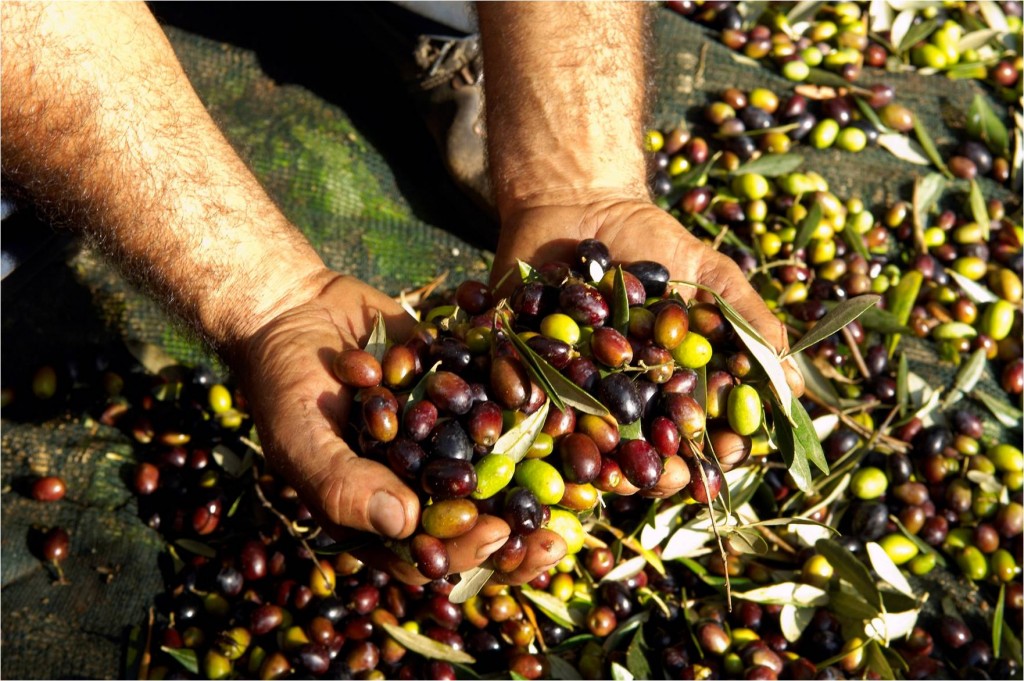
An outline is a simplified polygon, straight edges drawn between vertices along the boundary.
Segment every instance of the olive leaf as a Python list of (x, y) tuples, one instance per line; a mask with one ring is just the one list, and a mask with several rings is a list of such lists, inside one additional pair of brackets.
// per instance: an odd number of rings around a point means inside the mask
[(768, 395), (775, 414), (774, 433), (773, 439), (777, 444), (790, 475), (799, 489), (807, 493), (812, 493), (814, 489), (812, 476), (810, 471), (806, 449), (798, 441), (793, 424), (788, 420), (779, 416), (782, 412), (782, 408), (777, 397), (773, 394)]
[(511, 324), (506, 315), (501, 318), (505, 328), (510, 330), (507, 336), (514, 345), (530, 375), (539, 383), (554, 406), (560, 411), (566, 411), (566, 404), (582, 412), (599, 416), (607, 415), (608, 411), (601, 402), (564, 376), (539, 355), (515, 333), (511, 331)]
[[(722, 232), (723, 228), (712, 222), (702, 215), (698, 213), (688, 213), (688, 217), (710, 235), (717, 238)], [(731, 231), (727, 231), (723, 237), (723, 241), (745, 252), (750, 253), (751, 248)]]
[(620, 439), (625, 440), (643, 440), (645, 439), (643, 435), (641, 420), (637, 419), (636, 421), (629, 423), (619, 425), (619, 429)]
[(855, 250), (857, 254), (866, 259), (870, 259), (871, 255), (867, 248), (863, 236), (852, 229), (844, 229), (841, 233), (843, 239), (849, 246)]
[(943, 176), (949, 179), (953, 179), (953, 175), (943, 160), (933, 140), (919, 117), (916, 115), (913, 116), (913, 129), (920, 145), (926, 155), (931, 161), (934, 166), (939, 169)]
[(865, 548), (872, 566), (875, 571), (881, 579), (909, 597), (914, 598), (914, 592), (907, 579), (882, 547), (877, 542), (866, 542)]
[(453, 603), (460, 604), (467, 601), (478, 593), (487, 583), (493, 574), (494, 570), (484, 567), (477, 567), (470, 570), (460, 573), (462, 579), (452, 590), (449, 595), (449, 600)]
[(971, 397), (982, 403), (995, 417), (1002, 425), (1008, 428), (1020, 429), (1024, 418), (1024, 412), (1005, 401), (978, 389), (971, 391)]
[(981, 139), (992, 152), (1003, 157), (1009, 157), (1009, 138), (1007, 128), (991, 108), (982, 94), (976, 94), (968, 110), (967, 117), (967, 128), (969, 133)]
[(379, 310), (376, 313), (373, 328), (363, 350), (374, 356), (378, 362), (381, 362), (387, 349), (387, 332), (383, 315)]
[(812, 19), (817, 13), (817, 12), (824, 4), (823, 0), (802, 0), (790, 5), (785, 14), (787, 21), (790, 25), (795, 24), (801, 21)]
[(895, 132), (883, 123), (875, 110), (870, 105), (864, 97), (853, 97), (854, 101), (863, 118), (867, 120), (880, 134), (889, 134)]
[(674, 560), (702, 554), (709, 552), (703, 547), (714, 537), (709, 531), (692, 529), (683, 527), (674, 532), (662, 548), (662, 557), (666, 560)]
[[(923, 275), (915, 270), (904, 274), (897, 285), (891, 289), (887, 298), (888, 308), (893, 314), (899, 324), (905, 326), (908, 322), (923, 282)], [(897, 332), (890, 335), (888, 349), (891, 358), (899, 341), (900, 336)]]
[(439, 360), (425, 373), (411, 391), (403, 408), (403, 417), (414, 404), (422, 400), (426, 392), (427, 381), (430, 376), (436, 372), (441, 363)]
[(455, 663), (474, 664), (476, 659), (466, 653), (434, 640), (426, 636), (384, 621), (381, 625), (389, 636), (408, 650), (427, 658)]
[(616, 330), (625, 335), (628, 331), (630, 316), (630, 312), (629, 303), (623, 271), (621, 266), (617, 266), (614, 274), (612, 304), (612, 325)]
[(972, 216), (975, 222), (981, 227), (984, 240), (988, 242), (991, 223), (988, 213), (986, 203), (978, 182), (973, 177), (970, 181), (969, 204)]
[(524, 584), (520, 589), (521, 595), (531, 602), (551, 619), (560, 625), (571, 630), (583, 623), (579, 617), (574, 618), (566, 603), (550, 593), (534, 589)]
[(645, 610), (630, 617), (619, 625), (612, 633), (608, 635), (601, 646), (601, 649), (606, 653), (619, 649), (620, 645), (626, 636), (642, 626), (649, 618), (650, 614), (650, 610)]
[(822, 589), (808, 584), (793, 582), (784, 582), (735, 594), (739, 598), (761, 604), (784, 605), (791, 605), (803, 607), (816, 607), (828, 604), (830, 595)]
[(803, 249), (810, 241), (814, 232), (819, 226), (824, 213), (820, 202), (815, 201), (801, 222), (793, 242), (793, 249), (798, 250)]
[(946, 273), (953, 279), (969, 299), (977, 304), (985, 304), (997, 301), (999, 298), (986, 287), (975, 282), (949, 268), (945, 268)]
[(626, 652), (626, 665), (631, 674), (636, 678), (641, 679), (647, 679), (652, 678), (652, 671), (647, 659), (647, 646), (643, 634), (643, 627), (638, 627), (636, 632)]
[(871, 92), (861, 87), (855, 86), (838, 74), (821, 68), (813, 67), (809, 69), (808, 77), (803, 81), (808, 84), (832, 87), (837, 89), (841, 88), (854, 94), (867, 95)]
[(865, 655), (866, 667), (883, 679), (894, 679), (896, 677), (887, 659), (879, 642), (875, 640), (869, 640), (865, 648)]
[(717, 152), (712, 155), (703, 163), (696, 166), (674, 178), (671, 183), (673, 188), (665, 198), (667, 202), (670, 206), (675, 206), (689, 189), (699, 186), (705, 181), (708, 173), (717, 161), (722, 152)]
[(1000, 31), (991, 28), (972, 31), (963, 35), (957, 42), (957, 48), (958, 52), (962, 53), (969, 50), (976, 50), (983, 46), (991, 40), (999, 35)]
[(892, 52), (903, 52), (900, 48), (916, 17), (916, 11), (913, 9), (902, 9), (892, 21), (889, 37), (890, 44), (893, 48)]
[(1010, 29), (1005, 15), (1001, 8), (996, 3), (991, 0), (978, 0), (978, 7), (987, 25), (992, 29), (1002, 33), (1008, 32)]
[(199, 662), (197, 654), (194, 649), (186, 648), (174, 648), (167, 646), (161, 646), (161, 650), (178, 662), (188, 671), (193, 674), (199, 675)]
[(645, 558), (650, 565), (661, 575), (666, 574), (664, 565), (660, 557), (652, 551), (642, 546), (640, 542), (633, 537), (625, 534), (622, 530), (603, 521), (599, 521), (596, 525), (601, 528), (607, 531), (611, 534), (626, 547)]
[(611, 675), (612, 681), (634, 681), (635, 677), (627, 668), (618, 663), (613, 661), (610, 666)]
[(549, 412), (551, 401), (546, 399), (541, 407), (499, 437), (493, 446), (492, 453), (503, 454), (511, 458), (515, 463), (519, 463), (526, 455), (542, 430)]
[(600, 579), (601, 582), (610, 581), (619, 581), (628, 579), (640, 573), (647, 563), (646, 558), (640, 555), (638, 555), (619, 564)]
[(899, 53), (904, 53), (919, 42), (928, 38), (941, 24), (939, 20), (933, 18), (910, 26), (906, 33), (899, 42), (898, 49)]
[(969, 360), (963, 364), (957, 373), (952, 386), (942, 403), (941, 408), (946, 409), (955, 401), (959, 400), (964, 394), (969, 393), (983, 376), (987, 363), (986, 351), (980, 347), (972, 353)]
[(844, 590), (837, 590), (830, 593), (830, 605), (833, 612), (840, 613), (846, 617), (858, 620), (869, 620), (877, 616), (879, 609), (872, 606), (863, 598), (852, 591)]
[(580, 681), (582, 677), (581, 673), (571, 664), (563, 658), (557, 655), (548, 653), (545, 657), (551, 672), (551, 678), (566, 681)]
[[(710, 461), (717, 470), (721, 481), (719, 496), (727, 515), (732, 515), (732, 500), (729, 485), (719, 460), (712, 446), (710, 438), (706, 430), (703, 434), (705, 445), (705, 452), (703, 457)], [(700, 470), (703, 476), (702, 467)], [(698, 453), (698, 457), (702, 456)]]
[(528, 283), (538, 279), (535, 269), (528, 263), (522, 260), (518, 259), (516, 260), (520, 277), (523, 283)]
[(803, 633), (814, 617), (815, 612), (815, 608), (811, 607), (804, 607), (788, 604), (782, 606), (779, 616), (779, 624), (781, 632), (787, 641), (794, 643), (799, 640)]
[(830, 470), (813, 422), (805, 409), (797, 397), (792, 396), (791, 411), (794, 419), (793, 432), (796, 446), (801, 449), (804, 457), (827, 476)]
[(902, 134), (896, 133), (887, 133), (879, 135), (878, 145), (899, 159), (913, 164), (926, 166), (931, 164), (929, 160), (919, 145)]
[(815, 550), (825, 557), (837, 575), (852, 585), (857, 592), (878, 612), (881, 608), (881, 596), (875, 583), (866, 567), (847, 549), (831, 539), (821, 539), (815, 543)]
[(1005, 622), (1002, 631), (1002, 641), (1001, 652), (1004, 653), (1004, 657), (1008, 657), (1016, 661), (1019, 665), (1023, 659), (1021, 642), (1011, 627), (1005, 626)]
[(780, 154), (765, 154), (756, 159), (743, 163), (729, 174), (733, 177), (753, 173), (759, 174), (767, 178), (778, 177), (793, 172), (803, 164), (804, 157), (794, 153), (784, 153)]
[(896, 381), (897, 379), (896, 395), (899, 412), (901, 418), (905, 416), (909, 402), (908, 367), (908, 361), (905, 353), (901, 352), (898, 362)]
[(207, 558), (214, 558), (217, 554), (216, 550), (208, 545), (192, 539), (186, 538), (179, 538), (174, 543), (181, 548), (194, 554)]
[(794, 355), (839, 331), (878, 303), (882, 296), (872, 294), (865, 294), (841, 302), (830, 310), (825, 316), (816, 323), (814, 327), (797, 342), (784, 356)]
[(824, 376), (814, 363), (801, 353), (791, 355), (804, 379), (806, 392), (816, 397), (832, 407), (840, 408), (840, 399), (833, 383)]

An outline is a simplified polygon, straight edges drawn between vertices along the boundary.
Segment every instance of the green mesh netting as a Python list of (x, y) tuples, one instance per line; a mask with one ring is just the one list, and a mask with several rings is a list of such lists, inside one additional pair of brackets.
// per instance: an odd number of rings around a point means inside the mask
[[(2, 438), (2, 647), (1, 675), (7, 678), (80, 677), (120, 677), (127, 632), (144, 621), (146, 609), (162, 587), (157, 558), (165, 554), (160, 536), (143, 525), (123, 476), (133, 460), (131, 444), (119, 433), (95, 424), (82, 405), (61, 404), (40, 419), (22, 422), (5, 409)], [(489, 254), (454, 235), (494, 228), (489, 224), (460, 225), (454, 201), (426, 210), (408, 200), (422, 183), (436, 182), (437, 158), (408, 157), (401, 168), (385, 156), (342, 108), (300, 85), (280, 85), (265, 73), (256, 53), (170, 28), (168, 34), (198, 92), (232, 141), (288, 216), (305, 231), (330, 266), (352, 273), (391, 293), (425, 283), (447, 270), (450, 284), (485, 275)], [(183, 362), (212, 361), (194, 341), (166, 318), (158, 306), (126, 285), (119, 275), (90, 250), (44, 262), (29, 284), (3, 288), (3, 385), (24, 395), (32, 370), (41, 363), (125, 352), (125, 344), (153, 343)], [(707, 31), (665, 10), (655, 23), (658, 60), (655, 124), (666, 127), (688, 117), (724, 87), (788, 89), (789, 84), (769, 71), (739, 63)], [(855, 155), (831, 151), (815, 152), (802, 147), (808, 166), (823, 174), (840, 197), (860, 196), (874, 206), (906, 193), (915, 173), (925, 172), (876, 149)], [(923, 117), (941, 147), (955, 140), (961, 112), (979, 88), (974, 83), (899, 75), (885, 77), (897, 85), (900, 99)], [(72, 586), (52, 586), (53, 573), (27, 550), (33, 529), (60, 524), (71, 530), (73, 559), (65, 563)], [(24, 488), (33, 475), (58, 472), (69, 481), (69, 499), (46, 506), (29, 500)], [(947, 385), (955, 368), (936, 364), (925, 346), (913, 356), (912, 369)], [(984, 181), (987, 194), (1019, 202), (1002, 189)], [(320, 65), (320, 71), (345, 70), (353, 65)]]

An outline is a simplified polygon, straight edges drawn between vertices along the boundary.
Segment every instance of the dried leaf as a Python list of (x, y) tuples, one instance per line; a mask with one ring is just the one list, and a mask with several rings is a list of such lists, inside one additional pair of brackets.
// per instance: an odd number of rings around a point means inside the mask
[(421, 634), (416, 633), (394, 624), (385, 622), (380, 624), (388, 634), (406, 649), (429, 659), (435, 659), (454, 663), (471, 664), (475, 663), (475, 659), (467, 653), (453, 648)]
[(161, 646), (161, 650), (177, 661), (188, 671), (193, 674), (199, 675), (199, 663), (197, 654), (195, 650), (187, 648), (173, 648), (166, 646)]
[(911, 598), (915, 595), (912, 588), (906, 578), (881, 546), (874, 542), (867, 542), (865, 548), (873, 568), (880, 578)]
[(839, 331), (878, 303), (881, 297), (874, 294), (865, 294), (843, 301), (834, 307), (806, 334), (788, 351), (787, 356), (795, 354)]
[(449, 595), (449, 600), (453, 603), (462, 603), (474, 596), (485, 586), (492, 576), (494, 571), (490, 569), (482, 567), (478, 567), (461, 573), (462, 580), (453, 588)]
[(520, 588), (520, 593), (555, 622), (571, 630), (577, 627), (581, 622), (574, 619), (565, 602), (551, 594), (547, 592), (534, 589), (525, 585)]
[(878, 611), (881, 607), (881, 596), (874, 581), (866, 567), (847, 549), (831, 539), (821, 539), (815, 545), (815, 549), (827, 559), (837, 575), (851, 584), (856, 591), (870, 604)]
[(807, 584), (792, 582), (785, 582), (734, 594), (739, 598), (763, 604), (791, 605), (805, 607), (814, 607), (826, 605), (829, 601), (829, 593), (819, 588)]
[(801, 166), (804, 160), (803, 156), (792, 153), (784, 153), (780, 154), (764, 154), (758, 158), (744, 163), (730, 173), (732, 177), (752, 173), (756, 173), (768, 178), (778, 177), (793, 172)]
[(878, 144), (899, 159), (913, 164), (926, 166), (931, 164), (920, 145), (901, 134), (897, 133), (890, 133), (888, 134), (881, 134), (878, 139)]
[(363, 349), (375, 357), (378, 362), (382, 361), (387, 348), (387, 332), (384, 320), (383, 314), (378, 310), (376, 314), (372, 331)]
[(499, 437), (492, 449), (493, 453), (503, 454), (513, 459), (515, 463), (519, 463), (526, 455), (542, 430), (550, 408), (551, 401), (547, 399), (539, 409), (525, 418), (518, 424)]

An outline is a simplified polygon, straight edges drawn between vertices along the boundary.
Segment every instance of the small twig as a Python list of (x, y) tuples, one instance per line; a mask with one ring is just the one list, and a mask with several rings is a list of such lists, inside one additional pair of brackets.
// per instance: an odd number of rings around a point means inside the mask
[(848, 326), (844, 326), (841, 330), (849, 348), (852, 356), (858, 368), (865, 379), (870, 379), (871, 375), (861, 354), (858, 345), (853, 336)]
[(729, 225), (724, 225), (715, 238), (712, 244), (713, 250), (718, 251), (721, 244), (730, 230)]
[(765, 538), (774, 543), (780, 548), (787, 553), (794, 555), (798, 554), (797, 550), (790, 545), (770, 529), (764, 526), (756, 526), (756, 528)]
[[(865, 439), (871, 439), (878, 431), (873, 432), (854, 420), (845, 412), (836, 408), (810, 392), (806, 392), (805, 396), (819, 406), (824, 408), (830, 413), (837, 415), (843, 424)], [(892, 451), (900, 453), (907, 453), (910, 449), (910, 444), (879, 432), (876, 442), (883, 444)]]
[[(262, 506), (276, 516), (282, 523), (290, 535), (298, 541), (308, 553), (312, 562), (326, 584), (331, 586), (331, 594), (336, 596), (333, 582), (320, 564), (317, 555), (303, 535), (296, 530), (291, 519), (274, 507), (264, 494), (259, 484), (259, 473), (256, 466), (253, 466), (254, 486), (256, 494)], [(243, 438), (243, 442), (257, 450), (262, 456), (262, 450), (252, 443)]]
[(696, 467), (700, 475), (708, 502), (707, 506), (712, 529), (718, 545), (721, 558), (723, 562), (723, 570), (726, 589), (727, 603), (727, 607), (730, 613), (732, 610), (731, 595), (731, 581), (728, 572), (728, 558), (721, 535), (717, 527), (710, 491), (705, 473), (702, 465), (698, 464)]
[(138, 677), (140, 681), (149, 678), (149, 670), (152, 657), (151, 651), (152, 639), (155, 618), (154, 613), (154, 609), (151, 605), (148, 612), (146, 638), (145, 639), (144, 647), (140, 656), (139, 670)]

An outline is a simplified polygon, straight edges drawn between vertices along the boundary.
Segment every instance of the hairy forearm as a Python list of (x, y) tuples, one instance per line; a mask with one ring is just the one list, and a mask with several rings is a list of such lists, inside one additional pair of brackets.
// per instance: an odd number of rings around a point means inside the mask
[(594, 197), (647, 198), (645, 163), (642, 148), (642, 128), (646, 102), (646, 3), (586, 3), (482, 2), (477, 5), (484, 53), (489, 161), (500, 214), (546, 203), (589, 200)]
[(220, 349), (251, 334), (292, 296), (314, 290), (325, 272), (319, 257), (274, 205), (216, 127), (192, 89), (161, 29), (144, 5), (121, 3), (2, 4), (2, 166), (4, 183), (28, 192), (51, 218), (85, 233), (116, 259), (136, 282), (144, 285)]

